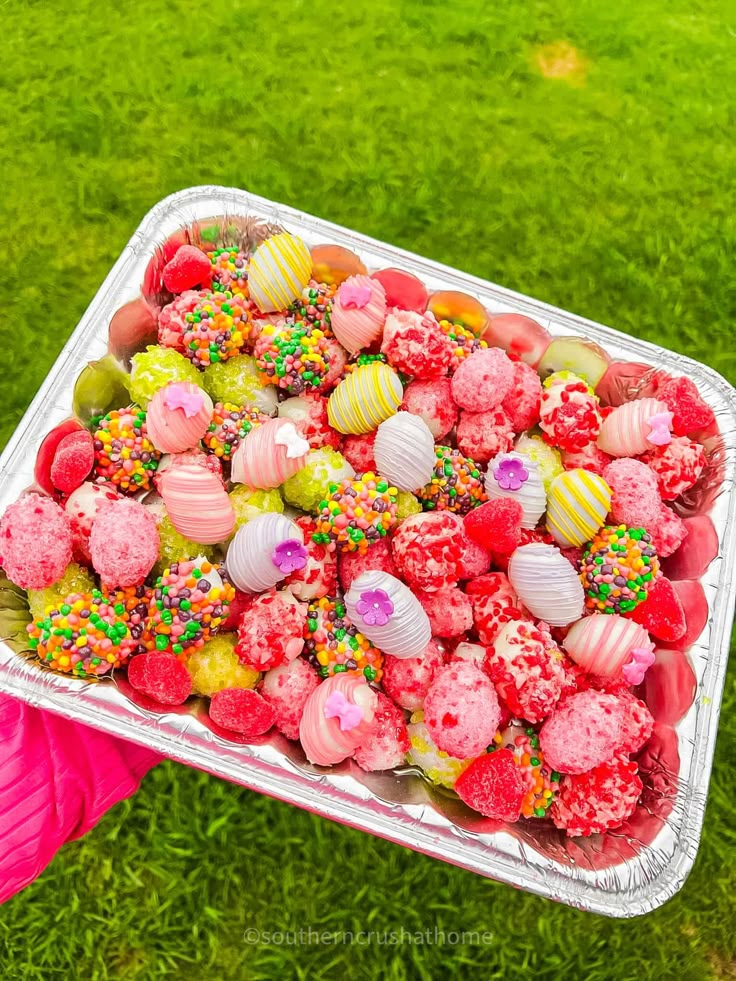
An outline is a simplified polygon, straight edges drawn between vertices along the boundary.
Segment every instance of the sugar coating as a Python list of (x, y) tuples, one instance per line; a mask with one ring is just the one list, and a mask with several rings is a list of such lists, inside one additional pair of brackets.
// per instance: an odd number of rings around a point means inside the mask
[(611, 513), (616, 522), (634, 527), (642, 527), (650, 532), (658, 526), (662, 504), (655, 474), (641, 461), (628, 458), (622, 458), (609, 463), (601, 474), (612, 490)]
[(158, 519), (159, 547), (159, 555), (154, 567), (154, 572), (160, 575), (166, 567), (177, 561), (194, 559), (201, 555), (213, 562), (215, 555), (215, 546), (205, 545), (189, 540), (175, 529), (168, 515), (165, 510)]
[(507, 415), (515, 432), (522, 432), (537, 424), (539, 420), (539, 415), (542, 391), (542, 386), (536, 370), (529, 365), (522, 361), (513, 362), (513, 375), (510, 389), (502, 402), (502, 407)]
[(421, 708), (432, 681), (445, 662), (444, 653), (435, 640), (431, 640), (420, 658), (398, 658), (386, 654), (384, 660), (382, 685), (386, 693), (402, 708), (414, 712)]
[(412, 515), (397, 527), (392, 539), (392, 556), (400, 575), (409, 585), (430, 591), (458, 583), (462, 569), (462, 553), (465, 536), (461, 518), (449, 511)]
[(247, 354), (240, 354), (230, 357), (226, 360), (213, 363), (200, 375), (194, 368), (196, 378), (204, 387), (214, 402), (230, 402), (254, 408), (267, 415), (272, 415), (276, 412), (278, 401), (276, 386), (263, 385), (261, 381), (262, 376), (258, 369), (255, 358)]
[(704, 449), (702, 445), (683, 436), (673, 438), (668, 444), (653, 449), (641, 457), (655, 475), (662, 500), (672, 501), (696, 484), (704, 470), (707, 462)]
[(450, 432), (457, 422), (458, 410), (452, 398), (451, 382), (447, 377), (433, 380), (413, 380), (404, 389), (402, 409), (419, 416), (424, 420), (436, 440), (442, 439)]
[(136, 500), (122, 499), (110, 503), (98, 513), (93, 525), (89, 542), (90, 553), (93, 566), (103, 583), (114, 586), (132, 586), (141, 584), (159, 558), (160, 539), (156, 521), (151, 512)]
[(540, 729), (540, 743), (546, 759), (550, 766), (562, 773), (579, 774), (610, 761), (622, 745), (622, 733), (625, 710), (622, 702), (615, 696), (590, 689), (572, 695), (559, 703)]
[(550, 815), (555, 826), (566, 831), (568, 836), (588, 836), (617, 828), (633, 813), (643, 788), (636, 763), (623, 758), (618, 758), (579, 775), (565, 776), (561, 781), (559, 794), (550, 808)]
[(466, 535), (464, 541), (460, 565), (459, 578), (463, 580), (472, 580), (489, 572), (493, 559), (492, 553), (481, 545)]
[(643, 747), (651, 735), (654, 724), (654, 720), (646, 704), (630, 691), (626, 691), (616, 694), (625, 709), (622, 724), (620, 752), (629, 755), (637, 754)]
[(182, 704), (191, 693), (191, 679), (185, 665), (170, 653), (153, 651), (140, 654), (133, 658), (128, 667), (128, 679), (132, 687), (161, 704), (168, 705)]
[(343, 591), (347, 592), (353, 580), (364, 572), (373, 571), (385, 572), (397, 577), (397, 570), (392, 557), (391, 547), (388, 538), (382, 538), (374, 543), (366, 552), (362, 553), (358, 551), (338, 553), (337, 559), (338, 575)]
[(475, 352), (461, 363), (452, 377), (451, 390), (454, 401), (461, 408), (476, 413), (485, 412), (500, 405), (511, 389), (514, 379), (513, 364), (504, 351), (498, 348), (489, 348)]
[(396, 504), (396, 515), (397, 523), (412, 515), (420, 513), (422, 510), (421, 504), (416, 496), (410, 492), (398, 490)]
[(523, 434), (516, 441), (515, 450), (527, 456), (536, 463), (544, 486), (545, 492), (549, 493), (552, 482), (564, 471), (560, 451), (545, 443), (540, 436)]
[(341, 452), (350, 465), (354, 468), (356, 473), (361, 473), (377, 470), (374, 455), (374, 447), (376, 435), (376, 431), (367, 434), (359, 435), (347, 435), (342, 442)]
[(303, 634), (306, 620), (306, 607), (296, 601), (290, 593), (273, 589), (259, 595), (255, 595), (241, 616), (238, 632), (236, 652), (241, 662), (259, 671), (267, 670), (297, 657), (304, 646)]
[(458, 447), (462, 453), (480, 463), (486, 463), (498, 454), (508, 452), (513, 447), (514, 427), (505, 410), (498, 406), (492, 409), (480, 412), (461, 411), (456, 432)]
[(34, 620), (42, 619), (46, 614), (48, 607), (58, 607), (68, 595), (79, 593), (90, 593), (95, 586), (95, 581), (88, 569), (72, 561), (67, 567), (61, 577), (52, 585), (40, 590), (28, 589), (29, 609)]
[(439, 749), (459, 758), (466, 758), (478, 755), (489, 745), (501, 719), (501, 711), (496, 693), (492, 684), (479, 668), (470, 663), (461, 661), (455, 662), (440, 669), (431, 684), (424, 703), (425, 723), (430, 734)]
[(494, 572), (477, 578), (466, 585), (465, 589), (472, 602), (474, 627), (481, 643), (488, 645), (493, 643), (504, 624), (524, 618), (525, 613), (507, 576), (500, 572)]
[(171, 348), (151, 345), (145, 351), (136, 353), (131, 360), (131, 372), (129, 382), (129, 391), (132, 400), (145, 409), (158, 390), (173, 382), (187, 382), (197, 385), (201, 383), (201, 376), (196, 367), (178, 351)]
[(511, 823), (520, 819), (525, 792), (525, 785), (521, 771), (511, 751), (498, 748), (495, 752), (478, 757), (461, 775), (456, 782), (455, 789), (459, 796), (466, 804), (486, 817)]
[(288, 739), (297, 740), (299, 735), (299, 726), (306, 702), (319, 683), (319, 679), (315, 670), (302, 657), (290, 662), (282, 664), (270, 670), (264, 675), (261, 687), (261, 693), (274, 709), (276, 728)]
[(68, 514), (50, 498), (32, 493), (19, 499), (9, 506), (0, 520), (0, 563), (13, 583), (25, 589), (43, 589), (50, 586), (60, 578), (72, 559), (73, 536), (71, 523)]
[(432, 314), (420, 314), (410, 311), (394, 309), (386, 318), (381, 346), (382, 353), (386, 355), (389, 363), (399, 371), (413, 378), (426, 379), (439, 378), (446, 374), (452, 362), (454, 346)]
[(562, 461), (566, 470), (579, 469), (587, 470), (602, 477), (605, 470), (612, 462), (613, 458), (598, 447), (595, 443), (591, 442), (581, 449), (562, 452)]
[(219, 633), (208, 640), (202, 648), (194, 651), (185, 663), (191, 677), (193, 693), (209, 697), (226, 688), (254, 688), (260, 677), (259, 672), (245, 665), (241, 664), (235, 651), (236, 635), (231, 633)]
[(209, 716), (216, 725), (247, 737), (255, 737), (263, 735), (274, 726), (275, 716), (273, 708), (258, 692), (243, 688), (230, 688), (221, 690), (213, 695), (209, 705)]
[(383, 692), (377, 692), (378, 703), (371, 729), (364, 741), (353, 754), (355, 761), (365, 771), (380, 771), (392, 769), (402, 764), (406, 753), (411, 748), (404, 716), (400, 709)]
[(540, 419), (539, 424), (547, 441), (560, 449), (573, 451), (581, 449), (596, 438), (600, 429), (601, 421), (597, 398), (584, 380), (570, 372), (562, 371), (549, 376), (544, 382), (540, 410)]
[(415, 594), (429, 618), (433, 636), (445, 638), (458, 637), (471, 629), (473, 625), (473, 612), (471, 602), (464, 592), (457, 586), (448, 586), (431, 593), (416, 590)]
[(506, 704), (513, 715), (533, 723), (541, 722), (550, 712), (560, 697), (565, 680), (564, 657), (549, 636), (529, 621), (513, 621), (503, 626), (488, 652), (486, 668), (499, 696)]
[(94, 520), (99, 509), (107, 503), (118, 499), (119, 495), (115, 487), (111, 484), (98, 484), (87, 481), (74, 491), (67, 499), (64, 506), (71, 523), (73, 538), (73, 550), (75, 559), (86, 564), (90, 564), (89, 545), (89, 538)]
[(653, 544), (659, 556), (663, 558), (672, 555), (680, 547), (687, 535), (687, 528), (681, 518), (677, 515), (667, 505), (662, 504), (656, 523), (651, 533)]
[(230, 492), (229, 496), (235, 515), (236, 528), (246, 523), (261, 514), (268, 513), (284, 513), (284, 503), (280, 492), (277, 488), (266, 490), (254, 490), (244, 484), (237, 486)]
[(288, 503), (305, 511), (315, 514), (319, 512), (321, 503), (329, 494), (330, 483), (339, 484), (342, 480), (355, 476), (355, 471), (343, 455), (326, 445), (318, 449), (309, 451), (304, 467), (283, 483), (283, 494)]

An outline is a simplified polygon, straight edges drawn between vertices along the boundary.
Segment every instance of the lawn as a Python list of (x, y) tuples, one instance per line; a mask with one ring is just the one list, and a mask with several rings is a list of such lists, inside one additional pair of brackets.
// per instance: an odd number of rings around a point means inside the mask
[[(702, 359), (736, 383), (736, 350), (733, 343), (736, 148), (733, 140), (734, 24), (725, 4), (694, 0), (570, 0), (524, 4), (503, 0), (362, 0), (341, 4), (319, 0), (118, 2), (2, 0), (0, 10), (5, 66), (0, 83), (0, 260), (3, 294), (0, 445), (7, 439), (107, 271), (148, 207), (173, 190), (208, 182), (241, 186)], [(166, 763), (149, 775), (136, 798), (115, 808), (87, 838), (66, 848), (39, 881), (0, 910), (0, 977), (9, 978), (191, 979), (516, 977), (609, 979), (736, 978), (734, 780), (736, 709), (732, 671), (727, 689), (703, 841), (693, 873), (678, 897), (646, 918), (618, 923), (561, 907), (330, 823), (178, 765)], [(430, 943), (347, 945), (249, 942), (247, 931), (300, 930), (430, 931)], [(488, 931), (487, 942), (435, 943), (435, 931)]]

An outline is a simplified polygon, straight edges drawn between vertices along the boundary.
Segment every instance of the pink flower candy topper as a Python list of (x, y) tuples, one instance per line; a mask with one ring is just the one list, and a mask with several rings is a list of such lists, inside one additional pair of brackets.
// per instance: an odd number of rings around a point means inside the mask
[(324, 711), (325, 719), (338, 718), (341, 731), (348, 731), (357, 727), (363, 720), (363, 708), (349, 701), (341, 691), (334, 691), (326, 699)]
[(308, 553), (306, 547), (297, 539), (288, 539), (278, 544), (272, 554), (272, 562), (284, 575), (288, 575), (305, 567), (307, 563)]
[(370, 287), (353, 283), (346, 281), (340, 289), (339, 293), (340, 303), (345, 309), (363, 309), (370, 301), (372, 294)]
[(650, 427), (650, 432), (646, 437), (646, 441), (656, 446), (661, 446), (669, 444), (672, 438), (671, 433), (672, 427), (673, 413), (668, 411), (655, 414), (646, 421)]
[(653, 650), (646, 648), (634, 648), (631, 652), (631, 659), (623, 666), (623, 677), (627, 684), (634, 686), (641, 684), (649, 667), (655, 662), (655, 656)]
[(186, 417), (191, 418), (197, 415), (201, 410), (204, 404), (204, 399), (202, 393), (198, 390), (194, 392), (190, 391), (185, 384), (175, 383), (167, 387), (164, 399), (166, 407), (171, 410), (182, 409)]
[(356, 610), (365, 625), (370, 626), (382, 626), (386, 624), (394, 610), (394, 606), (388, 594), (382, 589), (361, 591), (360, 597), (356, 605)]
[(502, 459), (493, 470), (493, 475), (500, 488), (505, 490), (518, 491), (529, 477), (529, 472), (524, 466), (522, 461), (513, 457)]

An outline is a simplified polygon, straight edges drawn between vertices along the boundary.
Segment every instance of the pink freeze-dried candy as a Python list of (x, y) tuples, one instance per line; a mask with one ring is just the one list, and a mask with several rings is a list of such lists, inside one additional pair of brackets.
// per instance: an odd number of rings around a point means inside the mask
[(421, 709), (430, 686), (435, 676), (444, 663), (444, 655), (436, 641), (431, 640), (420, 658), (397, 658), (386, 654), (384, 660), (382, 684), (385, 691), (400, 707), (412, 712)]
[(451, 431), (457, 422), (458, 411), (451, 394), (451, 382), (447, 377), (433, 380), (414, 380), (405, 388), (401, 409), (422, 417), (436, 440), (441, 440)]
[(320, 683), (317, 673), (307, 661), (300, 657), (290, 662), (282, 664), (266, 672), (261, 683), (261, 694), (271, 705), (275, 714), (275, 726), (287, 739), (298, 740), (300, 722), (307, 699)]
[(378, 703), (370, 731), (360, 746), (355, 750), (353, 757), (358, 765), (365, 771), (380, 771), (392, 769), (404, 763), (405, 754), (410, 750), (410, 742), (404, 717), (401, 711), (388, 696), (381, 692), (377, 692)]

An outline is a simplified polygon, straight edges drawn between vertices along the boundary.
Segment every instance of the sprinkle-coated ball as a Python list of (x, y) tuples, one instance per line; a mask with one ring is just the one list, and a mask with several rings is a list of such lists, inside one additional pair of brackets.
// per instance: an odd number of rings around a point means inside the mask
[(303, 290), (301, 296), (288, 307), (288, 320), (295, 322), (300, 322), (310, 329), (318, 328), (322, 331), (325, 337), (332, 337), (331, 317), (333, 298), (337, 288), (336, 284), (330, 285), (311, 279), (309, 284)]
[(628, 613), (646, 599), (652, 584), (660, 574), (660, 564), (651, 537), (644, 529), (628, 528), (624, 525), (603, 527), (587, 546), (582, 558), (580, 575), (586, 597), (585, 604), (588, 609), (604, 613)]
[(240, 406), (230, 402), (217, 402), (214, 407), (210, 424), (201, 442), (202, 447), (205, 451), (230, 462), (233, 453), (241, 441), (254, 427), (259, 425), (265, 418), (260, 412), (248, 406)]
[(361, 674), (370, 682), (379, 683), (382, 676), (383, 655), (368, 640), (349, 619), (342, 600), (326, 596), (309, 604), (305, 633), (305, 653), (308, 660), (315, 668), (321, 678), (344, 672)]
[(453, 344), (453, 351), (450, 367), (453, 372), (463, 360), (476, 351), (488, 347), (487, 342), (478, 339), (474, 333), (459, 323), (443, 319), (439, 321), (440, 328)]
[(446, 446), (437, 446), (435, 451), (436, 459), (432, 480), (416, 494), (425, 510), (448, 510), (461, 514), (466, 513), (486, 500), (481, 471), (472, 459), (464, 456), (457, 450)]
[(145, 410), (134, 406), (118, 410), (113, 410), (103, 417), (94, 435), (95, 472), (100, 481), (110, 482), (127, 494), (150, 489), (152, 477), (158, 466), (161, 455), (155, 448), (147, 435)]
[(267, 324), (258, 339), (255, 350), (257, 368), (263, 373), (263, 383), (275, 385), (295, 395), (318, 388), (328, 372), (330, 361), (327, 339), (320, 328), (311, 329), (306, 323), (297, 322), (292, 324), (277, 325)]
[(173, 563), (157, 580), (150, 612), (150, 630), (155, 636), (155, 648), (161, 651), (169, 650), (183, 661), (206, 642), (216, 631), (227, 615), (229, 605), (235, 593), (222, 568), (201, 557), (194, 561)]
[(521, 815), (527, 818), (543, 818), (559, 789), (561, 776), (548, 765), (540, 748), (538, 735), (533, 728), (519, 725), (511, 725), (501, 732), (495, 734), (493, 742), (489, 748), (489, 753), (502, 748), (510, 750), (517, 765), (521, 769), (526, 791), (522, 803)]
[(130, 652), (130, 633), (125, 619), (117, 614), (108, 599), (98, 589), (88, 593), (71, 594), (44, 618), (28, 625), (29, 646), (43, 663), (50, 668), (81, 677), (101, 676), (125, 663)]
[(228, 292), (246, 297), (248, 296), (247, 255), (234, 247), (222, 247), (206, 253), (212, 265), (212, 291), (220, 293)]
[(234, 295), (228, 291), (220, 293), (213, 292), (195, 306), (193, 310), (185, 315), (186, 327), (183, 336), (184, 353), (195, 366), (203, 370), (212, 364), (225, 361), (230, 357), (241, 352), (248, 333), (247, 315), (242, 297)]
[(396, 523), (398, 490), (371, 471), (353, 479), (349, 478), (338, 484), (329, 484), (330, 497), (321, 503), (313, 540), (333, 551), (337, 548), (342, 551), (365, 551), (370, 544), (386, 536), (390, 528)]

